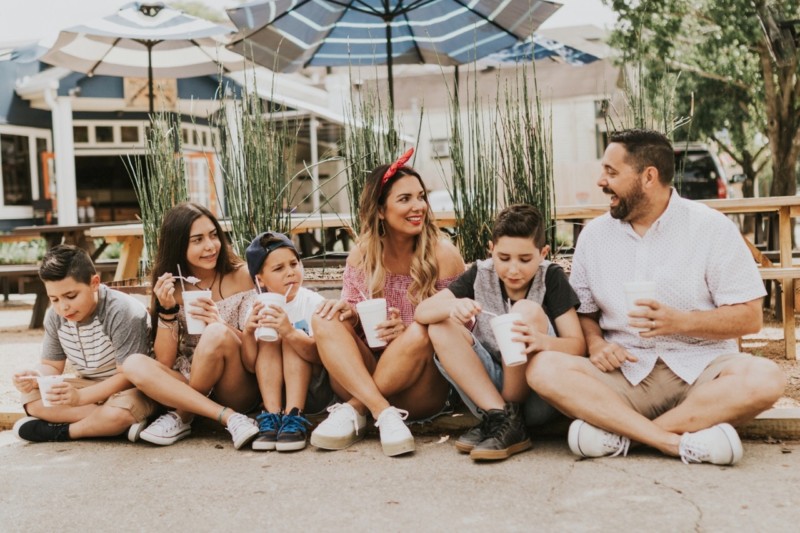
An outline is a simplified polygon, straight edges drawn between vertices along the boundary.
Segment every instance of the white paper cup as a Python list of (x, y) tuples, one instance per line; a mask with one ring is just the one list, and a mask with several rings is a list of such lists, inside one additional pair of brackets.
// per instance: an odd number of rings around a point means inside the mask
[(356, 307), (369, 348), (376, 348), (386, 346), (386, 342), (378, 338), (375, 328), (381, 323), (387, 320), (387, 304), (385, 298), (377, 298), (375, 299), (365, 300), (356, 304)]
[(527, 363), (527, 356), (524, 352), (525, 347), (524, 343), (517, 341), (512, 341), (512, 338), (520, 335), (519, 333), (511, 331), (515, 321), (521, 321), (523, 317), (520, 313), (508, 313), (491, 319), (490, 323), (498, 345), (500, 349), (503, 361), (506, 366), (514, 366)]
[(51, 388), (54, 384), (63, 382), (65, 376), (63, 374), (59, 375), (38, 376), (37, 379), (43, 405), (50, 408), (52, 405), (50, 401), (46, 397)]
[[(262, 303), (266, 306), (264, 307), (275, 306), (282, 308), (285, 306), (285, 296), (281, 294), (267, 292), (258, 294), (257, 301)], [(277, 340), (279, 336), (277, 331), (273, 328), (269, 327), (258, 327), (255, 332), (255, 338), (258, 340), (273, 342)], [(261, 314), (264, 314), (263, 309)]]
[[(656, 299), (656, 283), (653, 281), (635, 281), (625, 283), (624, 287), (628, 310), (628, 312), (643, 310), (649, 309), (645, 306), (638, 306), (634, 303), (638, 300), (647, 299)], [(651, 328), (632, 328), (638, 331), (647, 331)]]
[(187, 291), (183, 292), (183, 301), (188, 334), (196, 335), (201, 333), (205, 330), (206, 324), (205, 322), (199, 319), (195, 318), (191, 315), (192, 308), (196, 300), (200, 298), (211, 298), (212, 295), (210, 290), (198, 290), (196, 291)]

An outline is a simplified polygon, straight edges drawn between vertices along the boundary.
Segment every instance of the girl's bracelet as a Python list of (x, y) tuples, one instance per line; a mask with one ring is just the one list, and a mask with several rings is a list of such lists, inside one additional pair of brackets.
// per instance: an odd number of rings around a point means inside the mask
[(158, 328), (163, 329), (174, 330), (178, 327), (178, 323), (175, 319), (171, 320), (164, 320), (159, 315), (158, 322)]

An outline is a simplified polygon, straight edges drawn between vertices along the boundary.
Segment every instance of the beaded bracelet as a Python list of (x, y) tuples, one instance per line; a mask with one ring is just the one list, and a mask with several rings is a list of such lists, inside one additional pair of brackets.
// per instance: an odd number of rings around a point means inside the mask
[(158, 320), (158, 326), (160, 329), (164, 329), (173, 330), (177, 328), (178, 324), (174, 322), (170, 321), (166, 321), (160, 318)]
[(168, 315), (172, 315), (177, 313), (180, 309), (180, 305), (176, 303), (173, 307), (169, 308), (164, 308), (156, 298), (156, 311), (161, 314), (162, 313)]

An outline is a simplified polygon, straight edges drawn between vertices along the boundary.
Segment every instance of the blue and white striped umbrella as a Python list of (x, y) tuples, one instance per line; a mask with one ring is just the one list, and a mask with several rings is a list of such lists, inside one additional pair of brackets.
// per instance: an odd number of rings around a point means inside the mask
[(91, 75), (147, 77), (149, 81), (150, 112), (153, 113), (153, 78), (182, 78), (216, 74), (221, 71), (241, 70), (244, 66), (243, 58), (225, 48), (223, 38), (233, 32), (229, 29), (154, 2), (135, 2), (124, 6), (118, 12), (91, 23), (76, 26), (62, 31), (54, 44), (42, 58), (44, 62)]
[(229, 46), (255, 62), (278, 71), (290, 72), (306, 66), (341, 66), (365, 64), (387, 64), (391, 97), (392, 85), (392, 65), (404, 63), (431, 63), (445, 65), (457, 65), (471, 62), (508, 47), (531, 36), (535, 30), (562, 5), (546, 0), (268, 0), (247, 4), (226, 11), (243, 35)]

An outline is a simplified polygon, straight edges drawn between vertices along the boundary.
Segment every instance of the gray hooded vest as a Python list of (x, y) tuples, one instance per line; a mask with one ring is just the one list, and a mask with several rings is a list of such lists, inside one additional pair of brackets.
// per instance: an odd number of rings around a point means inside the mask
[[(504, 314), (510, 311), (508, 303), (502, 300), (501, 282), (494, 268), (493, 259), (477, 261), (477, 274), (474, 284), (475, 301), (479, 302), (483, 310), (489, 311), (498, 315)], [(476, 317), (476, 322), (473, 333), (483, 346), (496, 360), (500, 360), (500, 351), (496, 340), (491, 328), (490, 321), (494, 316), (485, 313), (479, 313)], [(545, 294), (545, 278), (547, 269), (552, 262), (544, 259), (539, 266), (527, 294), (526, 299), (542, 305)]]

